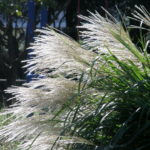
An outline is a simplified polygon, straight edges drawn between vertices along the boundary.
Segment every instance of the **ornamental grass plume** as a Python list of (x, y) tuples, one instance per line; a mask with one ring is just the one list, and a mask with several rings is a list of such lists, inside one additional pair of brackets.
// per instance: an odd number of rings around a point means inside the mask
[[(34, 72), (46, 76), (42, 79), (35, 79), (28, 83), (26, 83), (19, 87), (15, 86), (9, 88), (5, 91), (13, 95), (11, 99), (15, 99), (16, 102), (3, 112), (2, 114), (11, 114), (13, 121), (6, 126), (2, 127), (0, 131), (1, 138), (5, 138), (7, 142), (14, 141), (21, 141), (21, 146), (20, 144), (19, 149), (28, 149), (32, 145), (31, 149), (39, 149), (39, 145), (42, 150), (52, 147), (51, 146), (57, 138), (62, 131), (63, 116), (60, 117), (61, 121), (57, 124), (55, 123), (60, 121), (53, 119), (58, 111), (63, 105), (67, 105), (65, 101), (69, 100), (69, 104), (74, 103), (73, 101), (78, 85), (78, 81), (76, 81), (72, 80), (73, 75), (78, 80), (78, 76), (88, 68), (88, 64), (94, 59), (94, 54), (81, 48), (79, 44), (70, 38), (53, 30), (49, 28), (44, 28), (46, 29), (39, 30), (37, 31), (41, 33), (35, 38), (35, 42), (30, 46), (31, 51), (30, 55), (34, 57), (25, 61), (26, 63), (25, 67), (28, 72)], [(32, 143), (37, 135), (39, 135), (36, 142)], [(45, 136), (47, 138), (44, 140)]]
[(53, 72), (49, 74), (61, 74), (66, 75), (69, 73), (77, 73), (85, 71), (87, 67), (86, 63), (88, 64), (93, 59), (94, 55), (88, 51), (86, 51), (76, 42), (72, 39), (62, 34), (60, 34), (53, 30), (49, 28), (45, 28), (41, 30), (37, 30), (38, 33), (41, 33), (35, 38), (35, 42), (30, 45), (32, 46), (28, 49), (34, 50), (36, 51), (31, 51), (30, 54), (33, 58), (32, 61), (29, 59), (25, 61), (28, 65), (23, 66), (27, 68), (29, 72), (41, 72), (44, 74), (48, 75), (47, 71), (48, 72)]
[[(111, 126), (114, 133), (119, 127), (112, 123), (119, 121), (114, 118), (118, 112), (118, 117), (120, 114), (119, 109), (117, 110), (120, 98), (124, 102), (121, 98), (129, 92), (128, 89), (136, 86), (137, 82), (141, 82), (144, 78), (149, 76), (149, 74), (143, 74), (148, 72), (149, 61), (144, 54), (140, 53), (136, 47), (132, 42), (127, 31), (107, 12), (108, 17), (105, 18), (96, 12), (89, 17), (79, 16), (85, 22), (78, 28), (82, 29), (81, 34), (83, 41), (83, 47), (69, 37), (54, 30), (49, 28), (45, 28), (37, 31), (41, 33), (35, 38), (35, 42), (31, 44), (30, 49), (32, 49), (29, 55), (33, 56), (31, 59), (25, 60), (26, 64), (24, 67), (27, 68), (27, 72), (33, 72), (44, 75), (43, 79), (35, 79), (18, 87), (14, 86), (7, 89), (6, 92), (12, 94), (12, 99), (17, 101), (2, 113), (4, 115), (9, 114), (13, 119), (0, 129), (0, 137), (7, 142), (15, 141), (19, 141), (18, 149), (25, 150), (47, 150), (51, 149), (66, 150), (71, 149), (78, 150), (80, 149), (87, 150), (87, 146), (82, 145), (94, 146), (93, 150), (97, 150), (97, 147), (100, 148), (98, 144), (108, 144), (111, 136), (108, 132), (108, 124), (112, 125)], [(140, 108), (136, 108), (137, 112), (141, 109)], [(74, 76), (77, 76), (76, 80), (74, 80)], [(75, 144), (79, 142), (79, 146)], [(97, 55), (94, 51), (97, 51)], [(120, 94), (118, 99), (118, 93)], [(115, 121), (111, 120), (113, 118)]]
[(132, 42), (128, 33), (129, 32), (126, 32), (120, 23), (110, 14), (106, 11), (106, 12), (108, 16), (105, 18), (101, 16), (98, 12), (95, 12), (95, 14), (90, 12), (90, 15), (92, 15), (88, 17), (80, 15), (79, 17), (83, 20), (83, 24), (77, 28), (83, 29), (83, 31), (81, 31), (81, 38), (83, 39), (84, 47), (87, 48), (88, 48), (101, 54), (108, 54), (110, 50), (117, 58), (118, 58), (122, 60), (130, 59), (136, 61), (138, 61), (137, 60), (134, 54), (130, 51), (129, 51), (127, 47), (121, 43), (118, 39), (114, 37), (114, 34), (124, 40), (124, 41), (135, 49), (135, 45)]
[[(78, 80), (79, 76), (88, 69), (88, 65), (96, 55), (92, 53), (81, 48), (79, 44), (70, 38), (53, 30), (49, 28), (45, 28), (37, 31), (40, 33), (35, 39), (35, 41), (30, 47), (31, 50), (30, 55), (34, 57), (22, 62), (26, 62), (25, 68), (27, 68), (27, 72), (32, 72), (44, 75), (44, 78), (34, 79), (30, 82), (18, 87), (17, 86), (13, 86), (7, 89), (6, 92), (12, 94), (12, 99), (17, 101), (1, 114), (6, 115), (11, 114), (12, 119), (13, 118), (12, 122), (0, 129), (0, 134), (2, 139), (3, 137), (7, 142), (16, 141), (21, 141), (19, 147), (21, 150), (30, 148), (34, 150), (39, 148), (39, 146), (44, 150), (50, 148), (54, 142), (58, 137), (62, 131), (62, 123), (64, 120), (65, 112), (59, 117), (55, 121), (55, 116), (63, 106), (63, 105), (67, 106), (74, 103), (73, 99), (77, 93), (78, 81), (73, 81), (73, 75)], [(32, 142), (37, 135), (39, 135), (36, 142)], [(47, 139), (44, 140), (45, 136)]]
[[(136, 5), (136, 7), (135, 5), (136, 9), (133, 14), (134, 18), (134, 20), (140, 21), (140, 22), (145, 24), (146, 26), (147, 24), (147, 27), (150, 27), (150, 14), (146, 9), (144, 6), (140, 6), (140, 7)], [(150, 30), (148, 28), (146, 29)]]

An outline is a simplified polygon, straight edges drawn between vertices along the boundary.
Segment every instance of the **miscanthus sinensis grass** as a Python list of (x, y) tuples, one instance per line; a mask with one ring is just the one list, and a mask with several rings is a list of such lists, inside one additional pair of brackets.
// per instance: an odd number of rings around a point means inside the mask
[[(11, 141), (19, 141), (20, 143), (17, 149), (26, 150), (30, 149), (33, 150), (40, 150), (57, 149), (55, 146), (59, 147), (58, 149), (69, 149), (65, 144), (74, 143), (85, 143), (90, 145), (94, 144), (85, 139), (73, 136), (68, 133), (64, 135), (64, 128), (66, 124), (71, 125), (71, 120), (77, 119), (75, 125), (78, 121), (78, 118), (95, 113), (95, 107), (87, 102), (87, 99), (94, 97), (102, 97), (106, 91), (99, 91), (95, 89), (98, 87), (92, 88), (91, 81), (91, 67), (94, 72), (94, 74), (101, 73), (102, 76), (105, 76), (107, 67), (103, 67), (101, 66), (106, 66), (110, 67), (107, 63), (107, 61), (102, 59), (104, 54), (111, 56), (115, 56), (115, 60), (124, 61), (132, 60), (135, 65), (142, 66), (141, 64), (147, 65), (143, 54), (140, 53), (132, 42), (128, 34), (118, 22), (118, 21), (107, 12), (108, 17), (105, 18), (96, 12), (95, 14), (92, 12), (90, 17), (80, 16), (84, 23), (79, 27), (81, 30), (81, 37), (84, 43), (83, 47), (69, 37), (63, 34), (61, 34), (50, 28), (46, 28), (37, 31), (41, 33), (35, 38), (35, 42), (31, 44), (30, 48), (32, 50), (29, 55), (33, 56), (31, 59), (25, 60), (26, 64), (24, 67), (27, 68), (27, 72), (33, 72), (44, 75), (44, 79), (36, 79), (19, 87), (14, 86), (7, 89), (6, 92), (12, 94), (12, 99), (15, 99), (15, 103), (7, 109), (1, 114), (12, 114), (13, 120), (7, 125), (3, 126), (0, 130), (0, 137), (8, 142)], [(109, 104), (103, 105), (101, 109), (102, 111), (104, 107), (108, 110), (103, 112), (102, 123), (110, 113), (114, 111), (114, 101)], [(82, 112), (77, 115), (70, 112), (76, 110), (76, 108)], [(79, 104), (79, 99), (85, 104), (79, 108), (75, 104)], [(101, 71), (96, 71), (101, 67), (102, 67)], [(116, 62), (111, 64), (116, 66)], [(74, 81), (74, 76), (78, 77)], [(95, 60), (101, 60), (95, 63)], [(112, 106), (111, 110), (108, 109)], [(87, 87), (91, 86), (91, 88)]]
[[(35, 50), (30, 52), (30, 55), (34, 56), (33, 57), (32, 62), (30, 59), (26, 60), (27, 64), (27, 65), (23, 66), (27, 68), (29, 72), (34, 72), (32, 71), (38, 72), (42, 72), (44, 75), (46, 71), (54, 70), (51, 74), (61, 74), (66, 75), (72, 73), (77, 73), (85, 71), (87, 67), (86, 63), (88, 64), (93, 58), (94, 54), (90, 53), (89, 51), (85, 51), (79, 44), (72, 39), (62, 34), (59, 34), (53, 30), (49, 28), (46, 28), (42, 30), (37, 30), (39, 34), (38, 37), (35, 37), (35, 42), (31, 44), (30, 50), (31, 49)], [(45, 74), (48, 75), (48, 73)]]
[[(79, 76), (88, 69), (88, 66), (95, 56), (95, 54), (89, 51), (84, 50), (79, 44), (70, 38), (65, 35), (59, 33), (50, 28), (46, 28), (38, 31), (39, 35), (35, 38), (35, 42), (30, 46), (31, 51), (29, 55), (34, 57), (26, 60), (26, 65), (23, 67), (27, 68), (27, 72), (32, 72), (44, 75), (44, 78), (34, 79), (30, 82), (26, 83), (19, 87), (15, 86), (8, 88), (5, 92), (12, 94), (12, 97), (16, 102), (7, 109), (1, 114), (5, 115), (10, 113), (12, 117), (15, 117), (12, 122), (0, 129), (1, 138), (5, 138), (7, 142), (12, 141), (21, 141), (21, 144), (19, 145), (19, 149), (27, 149), (30, 147), (35, 150), (40, 148), (42, 150), (50, 148), (54, 142), (58, 137), (62, 131), (63, 123), (62, 123), (65, 119), (65, 112), (63, 112), (61, 116), (57, 120), (53, 119), (63, 105), (67, 105), (67, 100), (69, 104), (73, 105), (74, 101), (73, 100), (77, 92)], [(77, 82), (72, 79), (75, 75)], [(70, 143), (72, 143), (74, 138), (72, 136)], [(60, 139), (61, 144), (65, 143), (64, 139), (62, 143)], [(36, 137), (37, 136), (36, 142), (33, 142)]]
[(81, 31), (81, 36), (84, 40), (84, 46), (91, 49), (91, 50), (98, 51), (96, 52), (101, 54), (108, 53), (109, 53), (109, 50), (119, 58), (119, 59), (124, 60), (129, 58), (130, 59), (136, 59), (134, 55), (120, 42), (115, 38), (114, 37), (112, 33), (114, 33), (120, 35), (128, 44), (132, 44), (132, 46), (134, 46), (127, 32), (125, 32), (125, 31), (119, 22), (112, 16), (108, 13), (108, 17), (105, 18), (101, 16), (97, 11), (94, 15), (94, 13), (90, 13), (91, 15), (90, 17), (82, 16), (78, 16), (84, 21), (82, 25), (83, 26), (79, 26), (80, 29), (83, 29), (83, 31)]

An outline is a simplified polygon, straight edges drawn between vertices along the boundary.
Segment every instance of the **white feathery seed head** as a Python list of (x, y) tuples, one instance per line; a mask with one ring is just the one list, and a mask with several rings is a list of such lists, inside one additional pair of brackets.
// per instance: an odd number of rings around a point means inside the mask
[(7, 109), (12, 113), (15, 115), (27, 116), (29, 114), (36, 111), (39, 112), (43, 107), (43, 109), (46, 108), (52, 111), (58, 105), (62, 105), (66, 101), (69, 96), (73, 94), (77, 87), (78, 82), (77, 84), (75, 81), (73, 81), (63, 78), (48, 78), (44, 79), (40, 79), (27, 83), (20, 87), (12, 87), (7, 89), (6, 91), (7, 93), (11, 93), (13, 96), (13, 98), (17, 100), (17, 103), (13, 104), (11, 109)]
[[(141, 25), (144, 24), (148, 26), (149, 28), (150, 26), (150, 14), (146, 9), (145, 7), (141, 5), (142, 6), (137, 6), (136, 4), (136, 7), (135, 5), (136, 9), (133, 14), (134, 18), (133, 19), (141, 22)], [(148, 27), (147, 30), (149, 30)], [(137, 27), (136, 25), (135, 27)], [(141, 29), (141, 26), (140, 27)]]
[[(4, 111), (1, 115), (6, 115), (11, 114), (12, 118), (12, 121), (0, 129), (0, 138), (4, 139), (8, 142), (13, 141), (17, 141), (21, 142), (19, 146), (20, 150), (26, 150), (32, 145), (31, 149), (35, 150), (39, 149), (40, 146), (42, 150), (49, 149), (52, 145), (57, 138), (60, 134), (63, 126), (62, 122), (63, 122), (65, 115), (65, 111), (61, 116), (57, 116), (59, 121), (60, 118), (61, 122), (56, 124), (55, 121), (52, 121), (55, 115), (62, 106), (67, 103), (73, 105), (73, 99), (76, 93), (78, 85), (78, 81), (73, 81), (72, 76), (76, 75), (80, 75), (88, 69), (88, 65), (93, 60), (95, 56), (92, 52), (82, 49), (79, 44), (70, 38), (53, 30), (49, 28), (46, 28), (38, 31), (40, 34), (35, 38), (35, 42), (31, 45), (29, 49), (31, 50), (29, 55), (33, 57), (26, 60), (26, 65), (23, 67), (27, 68), (28, 72), (33, 72), (41, 74), (44, 74), (45, 77), (42, 79), (39, 78), (30, 82), (18, 87), (14, 86), (7, 89), (6, 92), (12, 94), (12, 97), (16, 102)], [(32, 143), (33, 140), (39, 134), (37, 141)], [(67, 78), (65, 78), (67, 74), (72, 75)], [(47, 138), (44, 140), (45, 136)]]
[[(24, 150), (28, 149), (30, 144), (31, 144), (34, 139), (36, 135), (41, 133), (48, 137), (47, 140), (50, 143), (54, 143), (54, 142), (57, 138), (62, 130), (62, 126), (63, 127), (61, 123), (56, 125), (55, 126), (55, 121), (51, 121), (55, 114), (67, 100), (69, 100), (71, 105), (74, 94), (78, 84), (74, 81), (68, 80), (70, 79), (60, 78), (48, 78), (46, 79), (41, 79), (34, 81), (29, 82), (31, 83), (26, 83), (21, 87), (13, 87), (6, 90), (7, 93), (12, 93), (13, 97), (17, 102), (11, 106), (11, 108), (4, 110), (6, 111), (2, 114), (11, 114), (15, 117), (12, 122), (5, 126), (0, 130), (0, 137), (3, 138), (5, 137), (7, 142), (14, 141), (24, 141), (22, 146), (22, 144), (19, 146)], [(45, 148), (49, 145), (45, 144)], [(61, 116), (61, 120), (63, 121), (63, 119)], [(39, 138), (43, 138), (40, 136), (39, 134)], [(35, 150), (37, 149), (35, 145)], [(44, 146), (44, 144), (40, 146)], [(50, 148), (50, 144), (48, 148)]]
[(47, 71), (53, 71), (53, 74), (65, 74), (70, 72), (73, 73), (79, 73), (86, 70), (87, 66), (86, 67), (86, 63), (88, 63), (94, 59), (94, 54), (81, 48), (79, 44), (72, 39), (49, 28), (45, 28), (41, 30), (40, 29), (36, 31), (40, 34), (36, 37), (35, 38), (35, 42), (31, 44), (32, 45), (28, 48), (32, 50), (29, 54), (34, 57), (25, 61), (27, 64), (23, 67), (27, 68), (29, 72), (41, 72), (43, 73)]
[(95, 14), (90, 12), (90, 16), (88, 17), (80, 15), (79, 18), (81, 18), (83, 21), (82, 25), (78, 27), (80, 29), (81, 37), (83, 40), (83, 45), (84, 47), (95, 51), (101, 54), (105, 53), (109, 53), (109, 50), (117, 57), (122, 60), (129, 59), (135, 60), (136, 59), (132, 53), (128, 50), (127, 50), (125, 46), (123, 45), (115, 38), (114, 37), (112, 33), (114, 33), (120, 35), (126, 42), (131, 44), (133, 45), (131, 41), (127, 32), (125, 32), (123, 28), (119, 22), (112, 16), (107, 12), (108, 17), (105, 18), (102, 16), (97, 12)]

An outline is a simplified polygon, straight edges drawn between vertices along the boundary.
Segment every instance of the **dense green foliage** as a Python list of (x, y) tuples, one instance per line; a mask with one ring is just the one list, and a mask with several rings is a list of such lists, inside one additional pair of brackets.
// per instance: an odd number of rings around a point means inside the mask
[[(150, 115), (149, 113), (150, 109), (150, 103), (149, 99), (150, 95), (149, 91), (150, 89), (150, 81), (149, 72), (150, 74), (149, 66), (149, 62), (145, 58), (146, 64), (143, 64), (143, 70), (141, 71), (138, 66), (131, 61), (125, 62), (120, 61), (114, 56), (107, 56), (103, 58), (107, 62), (98, 69), (96, 75), (92, 75), (92, 83), (88, 86), (93, 88), (97, 90), (96, 96), (91, 97), (86, 95), (85, 98), (82, 95), (80, 105), (78, 104), (77, 108), (72, 113), (74, 114), (74, 118), (70, 124), (70, 134), (76, 136), (82, 137), (88, 140), (93, 143), (99, 147), (105, 146), (109, 149), (123, 149), (127, 150), (140, 149), (148, 150), (149, 144), (148, 140), (150, 131), (150, 121), (149, 123)], [(86, 113), (84, 111), (86, 104), (89, 108)], [(81, 149), (90, 149), (89, 146), (85, 146)], [(105, 95), (101, 97), (101, 91), (105, 92)], [(83, 99), (87, 99), (85, 101), (83, 104)], [(83, 111), (84, 115), (80, 115)], [(106, 76), (102, 76), (103, 73)], [(72, 127), (75, 129), (72, 131)], [(79, 148), (77, 145), (77, 149)]]
[[(141, 54), (141, 49), (138, 49), (133, 43), (126, 39), (126, 37), (116, 33), (112, 31), (111, 33), (115, 39), (125, 47), (129, 51), (134, 55), (137, 60), (133, 60), (130, 58), (125, 60), (119, 59), (117, 55), (113, 53), (111, 47), (109, 47), (109, 55), (102, 55), (94, 61), (89, 73), (89, 77), (86, 82), (84, 81), (82, 86), (79, 86), (79, 96), (78, 94), (76, 105), (70, 108), (70, 103), (67, 109), (69, 108), (68, 114), (64, 125), (64, 130), (61, 134), (65, 136), (67, 135), (84, 139), (80, 144), (73, 144), (68, 146), (68, 149), (77, 150), (81, 149), (84, 150), (134, 150), (148, 150), (150, 146), (149, 136), (150, 132), (150, 65), (149, 54), (147, 53), (148, 43), (149, 42), (143, 43), (143, 48)], [(81, 78), (81, 82), (83, 81), (84, 75)]]

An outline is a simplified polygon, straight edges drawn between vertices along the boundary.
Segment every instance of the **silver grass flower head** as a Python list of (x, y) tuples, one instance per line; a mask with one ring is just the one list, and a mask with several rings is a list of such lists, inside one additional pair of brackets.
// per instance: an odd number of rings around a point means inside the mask
[[(133, 14), (134, 18), (133, 19), (138, 21), (141, 22), (141, 25), (144, 24), (148, 26), (149, 28), (150, 26), (150, 14), (146, 9), (145, 7), (141, 5), (142, 6), (138, 6), (136, 5), (135, 7), (136, 9)], [(147, 29), (149, 30), (148, 27)]]
[[(17, 103), (13, 104), (11, 109), (7, 109), (10, 110), (7, 112), (11, 111), (16, 115), (27, 115), (27, 113), (30, 113), (34, 111), (40, 111), (41, 108), (50, 107), (54, 108), (55, 110), (54, 106), (56, 107), (57, 105), (65, 103), (65, 101), (69, 96), (73, 94), (76, 88), (78, 83), (75, 82), (64, 78), (44, 78), (46, 79), (41, 79), (27, 83), (20, 87), (15, 87), (9, 88), (5, 91), (8, 93), (10, 93), (14, 96), (13, 98), (17, 100)], [(28, 109), (28, 111), (25, 110)]]
[(83, 21), (82, 25), (78, 27), (81, 31), (81, 37), (83, 40), (83, 44), (84, 48), (88, 48), (89, 49), (94, 50), (101, 54), (105, 53), (109, 53), (109, 50), (114, 54), (120, 59), (122, 60), (127, 59), (135, 59), (135, 58), (131, 52), (125, 48), (125, 46), (120, 43), (112, 34), (113, 33), (115, 33), (121, 36), (126, 42), (131, 44), (133, 45), (129, 37), (128, 33), (125, 32), (123, 28), (117, 20), (107, 12), (106, 12), (108, 16), (107, 18), (102, 17), (97, 11), (95, 14), (90, 12), (90, 16), (88, 17), (80, 15), (79, 18), (81, 18)]
[[(21, 140), (20, 149), (24, 150), (28, 149), (32, 142), (38, 133), (39, 135), (38, 139), (42, 139), (43, 137), (47, 137), (47, 142), (45, 140), (38, 143), (39, 140), (37, 140), (32, 148), (34, 150), (38, 149), (39, 144), (41, 143), (42, 149), (46, 149), (51, 146), (46, 143), (53, 143), (56, 140), (60, 133), (62, 129), (62, 123), (56, 124), (50, 121), (61, 106), (67, 101), (73, 104), (72, 101), (78, 85), (78, 83), (70, 79), (66, 79), (61, 75), (75, 73), (80, 74), (87, 70), (89, 62), (96, 56), (92, 52), (85, 50), (79, 46), (79, 44), (66, 36), (56, 32), (48, 28), (42, 29), (44, 30), (39, 30), (40, 34), (35, 40), (35, 41), (31, 46), (32, 51), (29, 55), (35, 56), (34, 57), (25, 61), (28, 72), (32, 72), (45, 73), (45, 79), (40, 79), (26, 83), (19, 87), (14, 86), (6, 90), (6, 92), (12, 94), (13, 97), (10, 99), (14, 99), (17, 101), (7, 109), (1, 114), (11, 114), (13, 121), (7, 125), (0, 129), (0, 138), (5, 138), (7, 142)], [(45, 70), (52, 70), (54, 69), (53, 73), (53, 77), (48, 74)], [(65, 115), (65, 111), (59, 119), (63, 121)]]
[[(56, 149), (57, 150), (67, 150), (67, 149), (66, 145), (69, 144), (78, 143), (82, 143), (83, 145), (83, 143), (91, 145), (91, 144), (93, 144), (88, 141), (84, 139), (77, 137), (60, 136), (58, 141), (58, 136), (47, 136), (43, 134), (44, 135), (40, 134), (42, 135), (38, 137), (37, 138), (33, 144), (32, 145), (30, 149), (33, 150), (48, 150), (52, 148), (52, 146), (54, 150)], [(29, 141), (21, 146), (23, 147), (21, 148), (28, 147), (28, 145), (31, 145), (31, 141)], [(55, 146), (54, 143), (54, 141), (55, 142)], [(55, 141), (54, 140), (55, 138)]]
[[(41, 135), (37, 137), (37, 138), (30, 148), (30, 150), (48, 150), (52, 148), (54, 142), (57, 140), (58, 136), (53, 136), (55, 135), (51, 136), (52, 137), (43, 134), (39, 134)], [(29, 140), (27, 142), (22, 144), (20, 147), (20, 149), (24, 149), (24, 148), (28, 149), (29, 145), (31, 145), (31, 142), (33, 141)], [(57, 149), (59, 150), (66, 150), (62, 147), (60, 148)]]
[[(62, 78), (48, 78), (46, 79), (41, 79), (24, 84), (22, 87), (13, 87), (6, 90), (7, 93), (11, 93), (13, 96), (17, 101), (16, 103), (11, 106), (11, 108), (4, 110), (6, 111), (2, 114), (13, 114), (11, 115), (16, 117), (14, 118), (12, 122), (5, 126), (0, 130), (0, 138), (4, 138), (5, 137), (7, 142), (14, 141), (18, 141), (23, 139), (24, 143), (23, 146), (21, 143), (20, 147), (24, 150), (28, 149), (29, 143), (34, 139), (37, 134), (41, 133), (48, 137), (49, 141), (49, 142), (53, 143), (57, 138), (62, 130), (62, 125), (61, 123), (56, 125), (52, 122), (50, 121), (54, 116), (54, 112), (57, 112), (60, 107), (70, 98), (70, 104), (73, 97), (78, 83), (75, 82), (68, 79)], [(60, 120), (63, 120), (63, 116), (61, 116)], [(41, 136), (38, 137), (41, 138)], [(47, 145), (44, 146), (47, 147)], [(25, 142), (28, 141), (30, 142)], [(50, 144), (49, 147), (51, 146)]]
[(32, 47), (28, 48), (33, 50), (30, 53), (30, 55), (33, 55), (33, 58), (25, 61), (27, 63), (25, 66), (28, 70), (28, 72), (40, 72), (44, 73), (46, 70), (51, 71), (49, 70), (53, 70), (53, 74), (63, 74), (71, 72), (75, 73), (79, 73), (86, 70), (87, 66), (86, 67), (86, 63), (88, 63), (94, 59), (94, 54), (81, 48), (79, 44), (72, 39), (68, 37), (65, 35), (58, 33), (52, 29), (48, 28), (45, 28), (41, 30), (37, 30), (38, 33), (41, 33), (35, 38), (35, 42), (30, 46)]

